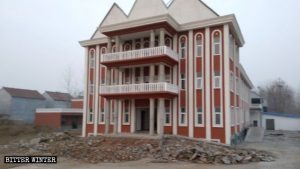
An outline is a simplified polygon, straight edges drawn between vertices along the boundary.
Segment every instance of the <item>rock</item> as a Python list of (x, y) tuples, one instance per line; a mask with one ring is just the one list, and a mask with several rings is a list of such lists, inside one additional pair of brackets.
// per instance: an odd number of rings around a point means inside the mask
[(244, 157), (243, 161), (245, 162), (249, 162), (252, 158), (253, 157), (248, 155)]
[(194, 153), (192, 157), (190, 159), (191, 161), (196, 159), (198, 157), (198, 153)]
[(39, 144), (41, 140), (41, 138), (35, 138), (31, 140), (30, 143), (32, 145)]
[(229, 158), (227, 157), (229, 156), (225, 156), (222, 158), (222, 162), (225, 164), (231, 164), (231, 162)]

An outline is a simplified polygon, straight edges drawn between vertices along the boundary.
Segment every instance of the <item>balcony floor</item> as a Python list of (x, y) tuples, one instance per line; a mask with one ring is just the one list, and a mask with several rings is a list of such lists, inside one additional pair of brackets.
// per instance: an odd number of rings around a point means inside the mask
[(130, 66), (139, 65), (150, 64), (161, 63), (165, 63), (172, 66), (176, 64), (178, 62), (171, 58), (166, 55), (160, 55), (158, 56), (152, 56), (141, 58), (137, 58), (124, 60), (120, 60), (108, 61), (101, 62), (101, 64), (102, 64), (109, 67), (117, 67)]
[(158, 98), (164, 98), (171, 99), (177, 96), (178, 94), (173, 93), (169, 92), (142, 92), (138, 93), (127, 93), (109, 94), (101, 94), (100, 92), (100, 96), (104, 97), (108, 99), (141, 99)]

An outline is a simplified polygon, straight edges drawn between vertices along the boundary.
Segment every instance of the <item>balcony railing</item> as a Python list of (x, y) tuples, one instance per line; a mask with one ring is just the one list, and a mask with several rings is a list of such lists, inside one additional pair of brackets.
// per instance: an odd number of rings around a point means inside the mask
[(136, 50), (127, 51), (123, 52), (112, 53), (104, 54), (101, 57), (101, 61), (104, 62), (121, 61), (125, 60), (138, 59), (149, 57), (153, 57), (158, 56), (165, 55), (171, 58), (176, 61), (178, 61), (178, 54), (167, 46), (160, 46), (158, 47), (148, 48)]
[(174, 94), (178, 94), (179, 89), (178, 88), (176, 85), (164, 82), (159, 82), (161, 83), (146, 83), (138, 84), (120, 85), (104, 86), (100, 86), (100, 94), (104, 95), (117, 94), (137, 94), (142, 93), (169, 92)]

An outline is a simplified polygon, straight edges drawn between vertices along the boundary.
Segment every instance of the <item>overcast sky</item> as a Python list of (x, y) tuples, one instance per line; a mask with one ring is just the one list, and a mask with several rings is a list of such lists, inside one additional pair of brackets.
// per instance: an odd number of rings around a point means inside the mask
[[(83, 86), (84, 49), (78, 43), (78, 41), (89, 39), (114, 2), (117, 2), (124, 11), (129, 12), (135, 0), (25, 0), (0, 0), (0, 87), (4, 86), (21, 88), (36, 89), (42, 92), (45, 90), (63, 91), (63, 73), (70, 67), (78, 89)], [(261, 85), (269, 81), (280, 77), (297, 90), (300, 86), (300, 77), (299, 73), (300, 61), (299, 51), (300, 47), (300, 1), (295, 0), (205, 0), (203, 1), (221, 15), (234, 13), (237, 18), (246, 42), (245, 46), (241, 50), (241, 62), (255, 86)]]

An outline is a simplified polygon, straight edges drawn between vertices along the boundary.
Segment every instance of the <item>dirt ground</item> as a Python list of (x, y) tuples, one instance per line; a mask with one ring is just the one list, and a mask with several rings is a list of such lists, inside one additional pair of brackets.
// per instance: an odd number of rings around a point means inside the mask
[[(123, 169), (137, 169), (142, 167), (144, 169), (153, 169), (168, 168), (177, 169), (181, 168), (185, 169), (207, 169), (205, 168), (214, 169), (230, 169), (234, 168), (241, 169), (251, 169), (255, 168), (260, 169), (299, 169), (300, 163), (300, 132), (284, 132), (266, 132), (263, 142), (259, 143), (244, 143), (238, 146), (244, 148), (252, 148), (269, 151), (273, 153), (277, 157), (276, 161), (272, 162), (264, 162), (244, 164), (234, 165), (213, 165), (189, 163), (185, 162), (161, 163), (151, 163), (152, 159), (144, 159), (136, 161), (125, 162), (117, 163), (108, 163), (90, 164), (72, 160), (64, 158), (59, 158), (58, 164), (46, 165), (27, 165), (16, 167), (14, 169), (39, 169), (37, 168), (54, 169), (69, 168), (80, 169), (84, 168), (89, 169), (114, 169), (118, 168)], [(11, 166), (3, 166), (6, 168), (11, 168)]]

